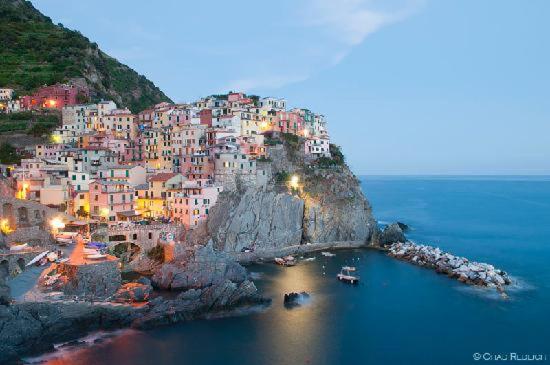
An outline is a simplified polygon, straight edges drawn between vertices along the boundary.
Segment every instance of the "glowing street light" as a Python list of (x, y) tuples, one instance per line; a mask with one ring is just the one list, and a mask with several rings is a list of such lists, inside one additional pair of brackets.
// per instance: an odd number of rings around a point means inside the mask
[(299, 187), (299, 177), (296, 175), (292, 175), (290, 180), (290, 184), (291, 188), (296, 189)]
[(56, 105), (56, 101), (52, 99), (49, 99), (47, 102), (47, 106), (51, 108), (54, 108)]
[(56, 232), (59, 230), (64, 228), (65, 226), (64, 222), (58, 217), (56, 217), (52, 219), (51, 218), (50, 225), (55, 232)]
[(1, 219), (0, 222), (0, 232), (1, 232), (7, 235), (8, 234), (14, 231), (13, 230), (9, 225), (9, 223), (8, 219)]
[(52, 134), (51, 137), (51, 139), (54, 144), (58, 144), (62, 142), (62, 138), (61, 135), (56, 134)]

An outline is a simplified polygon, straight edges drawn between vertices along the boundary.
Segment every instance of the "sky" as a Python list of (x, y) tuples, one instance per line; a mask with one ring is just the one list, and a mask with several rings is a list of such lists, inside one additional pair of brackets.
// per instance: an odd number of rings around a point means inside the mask
[(56, 22), (80, 31), (103, 50), (147, 77), (176, 102), (192, 101), (202, 96), (236, 90), (266, 96), (285, 97), (290, 107), (306, 107), (326, 116), (332, 141), (341, 146), (352, 169), (357, 174), (402, 174), (413, 175), (436, 174), (550, 174), (550, 50), (548, 46), (550, 2), (542, 0), (279, 0), (275, 2), (244, 0), (223, 1), (133, 0), (96, 0), (92, 1), (32, 0), (33, 5)]

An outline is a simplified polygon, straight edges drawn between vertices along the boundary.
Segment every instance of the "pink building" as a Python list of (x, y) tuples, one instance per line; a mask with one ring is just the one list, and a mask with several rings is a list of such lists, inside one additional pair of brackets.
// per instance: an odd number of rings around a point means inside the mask
[(209, 155), (207, 151), (198, 151), (194, 153), (189, 155), (184, 155), (180, 157), (180, 172), (186, 177), (190, 180), (206, 179), (213, 180), (214, 165), (213, 161)]
[(79, 96), (84, 99), (90, 98), (88, 89), (73, 85), (61, 84), (55, 84), (57, 85), (46, 86), (38, 89), (34, 95), (20, 97), (22, 109), (49, 108), (61, 109), (66, 106), (70, 106), (79, 104)]
[(180, 222), (188, 229), (196, 227), (199, 223), (204, 221), (208, 218), (211, 208), (216, 202), (219, 194), (222, 190), (222, 187), (218, 186), (202, 186), (202, 187), (190, 182), (192, 185), (183, 187), (181, 192), (174, 194), (170, 206), (170, 217), (176, 222)]
[(107, 221), (111, 221), (124, 220), (125, 214), (134, 214), (134, 189), (127, 183), (123, 182), (100, 180), (96, 180), (89, 183), (90, 207), (90, 214), (91, 218)]
[(203, 124), (209, 126), (207, 127), (212, 127), (212, 110), (210, 109), (202, 109), (199, 113), (200, 120), (200, 124)]
[(301, 135), (303, 128), (303, 120), (301, 116), (297, 112), (291, 111), (277, 111), (276, 115), (278, 119), (277, 128), (274, 129), (275, 131), (279, 131), (283, 133), (289, 133)]

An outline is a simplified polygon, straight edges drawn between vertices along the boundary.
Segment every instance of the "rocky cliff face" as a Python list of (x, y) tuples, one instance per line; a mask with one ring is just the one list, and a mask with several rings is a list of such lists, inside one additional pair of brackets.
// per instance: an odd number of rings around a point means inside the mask
[[(237, 252), (246, 247), (252, 248), (257, 251), (273, 251), (290, 246), (308, 243), (318, 243), (348, 241), (370, 243), (375, 234), (376, 224), (369, 204), (362, 192), (358, 181), (345, 164), (322, 167), (308, 160), (303, 151), (303, 143), (293, 144), (285, 142), (269, 148), (268, 155), (270, 161), (268, 165), (270, 180), (267, 186), (255, 187), (241, 187), (236, 191), (222, 194), (204, 227), (191, 233), (189, 239), (198, 244), (207, 239), (212, 239), (215, 248), (228, 252)], [(292, 191), (281, 176), (289, 176), (293, 174), (300, 176), (299, 189)]]
[(304, 211), (304, 201), (298, 197), (286, 193), (269, 190), (249, 188), (243, 192), (226, 193), (216, 206), (215, 210), (208, 223), (208, 234), (213, 238), (215, 249), (227, 251), (240, 251), (243, 247), (267, 249), (272, 249), (301, 243), (303, 232), (302, 222)]

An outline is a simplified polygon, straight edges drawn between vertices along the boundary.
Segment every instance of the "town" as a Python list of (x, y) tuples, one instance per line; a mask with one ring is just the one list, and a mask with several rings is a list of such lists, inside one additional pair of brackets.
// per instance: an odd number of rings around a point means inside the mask
[(267, 160), (266, 148), (277, 135), (289, 134), (305, 138), (305, 153), (313, 158), (330, 157), (329, 139), (324, 116), (305, 109), (287, 109), (287, 100), (269, 97), (260, 98), (237, 92), (206, 97), (192, 103), (177, 104), (161, 103), (135, 114), (124, 108), (119, 108), (112, 100), (82, 105), (78, 103), (80, 96), (88, 96), (88, 91), (72, 85), (60, 84), (41, 88), (33, 95), (11, 100), (12, 90), (0, 89), (4, 112), (11, 113), (27, 110), (60, 109), (62, 125), (51, 133), (50, 143), (36, 145), (31, 158), (23, 158), (19, 166), (1, 166), (3, 174), (14, 180), (16, 197), (59, 208), (69, 215), (112, 223), (150, 219), (181, 224), (187, 229), (192, 229), (207, 218), (221, 191), (235, 188), (237, 181), (250, 185), (266, 184), (266, 172), (261, 163)]

